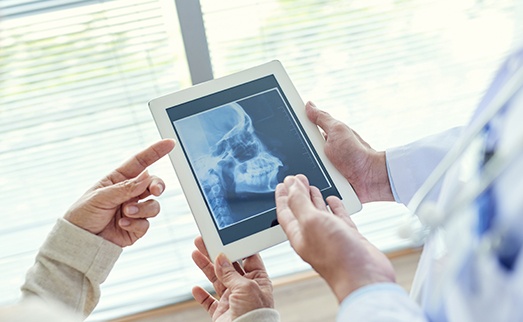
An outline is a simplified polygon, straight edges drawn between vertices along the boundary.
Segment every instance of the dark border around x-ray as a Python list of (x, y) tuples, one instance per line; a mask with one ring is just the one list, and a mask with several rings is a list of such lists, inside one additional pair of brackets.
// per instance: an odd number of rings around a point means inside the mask
[[(235, 102), (243, 99), (271, 89), (278, 88), (286, 106), (286, 112), (290, 114), (294, 124), (299, 130), (300, 136), (306, 143), (317, 164), (320, 168), (329, 184), (328, 188), (322, 190), (323, 198), (332, 195), (341, 197), (338, 191), (317, 154), (308, 137), (304, 135), (305, 131), (299, 123), (296, 116), (282, 90), (276, 79), (273, 75), (271, 75), (252, 81), (178, 105), (172, 107), (166, 110), (178, 138), (182, 138), (173, 122), (231, 102)], [(276, 210), (273, 208), (262, 214), (221, 229), (217, 226), (211, 207), (207, 204), (210, 213), (215, 226), (224, 245), (231, 243), (269, 228), (277, 225)], [(199, 188), (206, 201), (205, 196), (192, 164), (187, 156), (187, 152), (183, 142), (179, 141), (180, 145), (187, 159)], [(275, 134), (279, 129), (274, 130)]]

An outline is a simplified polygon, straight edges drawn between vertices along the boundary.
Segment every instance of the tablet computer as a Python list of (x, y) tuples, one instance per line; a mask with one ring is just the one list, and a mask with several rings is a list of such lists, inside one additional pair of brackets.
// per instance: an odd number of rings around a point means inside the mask
[(304, 104), (279, 60), (271, 62), (150, 100), (149, 106), (162, 138), (175, 138), (177, 144), (169, 156), (212, 261), (222, 251), (232, 262), (241, 259), (286, 240), (286, 236), (277, 221), (274, 192), (276, 185), (289, 175), (302, 174), (307, 176), (311, 184), (319, 188), (325, 198), (330, 195), (335, 195), (342, 199), (350, 214), (361, 210), (361, 204), (347, 180), (337, 171), (324, 154), (324, 139), (318, 128), (306, 116)]

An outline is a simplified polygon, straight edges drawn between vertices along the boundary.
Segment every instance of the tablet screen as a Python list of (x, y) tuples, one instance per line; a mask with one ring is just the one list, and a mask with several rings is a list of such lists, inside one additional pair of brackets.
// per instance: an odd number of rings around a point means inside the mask
[(199, 98), (167, 109), (169, 118), (208, 208), (223, 244), (225, 245), (277, 225), (274, 195), (276, 185), (288, 175), (305, 174), (312, 185), (318, 187), (324, 196), (335, 195), (341, 197), (303, 129), (299, 123), (275, 77), (271, 75)]

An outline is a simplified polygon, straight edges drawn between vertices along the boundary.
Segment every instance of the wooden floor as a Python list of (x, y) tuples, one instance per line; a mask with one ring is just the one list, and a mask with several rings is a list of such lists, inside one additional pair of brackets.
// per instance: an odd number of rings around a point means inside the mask
[[(275, 305), (281, 316), (281, 320), (285, 322), (316, 322), (334, 321), (337, 312), (338, 302), (324, 281), (314, 272), (305, 272), (291, 277), (283, 278), (274, 281), (274, 289)], [(163, 322), (210, 321), (208, 314), (194, 301), (183, 303), (115, 320), (113, 322)], [(415, 270), (420, 254), (420, 250), (407, 250), (389, 255), (397, 273), (397, 282), (409, 291)]]

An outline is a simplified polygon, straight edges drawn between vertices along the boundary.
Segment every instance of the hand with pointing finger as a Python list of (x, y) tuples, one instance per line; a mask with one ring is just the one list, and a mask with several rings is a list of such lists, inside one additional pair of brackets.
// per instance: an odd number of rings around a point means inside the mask
[(85, 193), (77, 202), (72, 205), (63, 218), (77, 226), (101, 237), (121, 247), (125, 247), (131, 245), (144, 235), (149, 227), (148, 219), (157, 215), (160, 210), (159, 203), (154, 199), (142, 200), (150, 196), (160, 196), (165, 189), (165, 184), (161, 179), (148, 173), (146, 169), (172, 150), (174, 146), (174, 140), (166, 139), (154, 144), (134, 156), (101, 180)]

